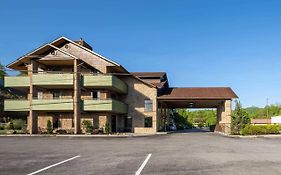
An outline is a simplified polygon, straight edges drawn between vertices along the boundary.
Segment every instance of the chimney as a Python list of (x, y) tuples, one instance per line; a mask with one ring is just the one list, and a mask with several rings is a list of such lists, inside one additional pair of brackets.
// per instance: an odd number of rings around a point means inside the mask
[(79, 41), (75, 41), (76, 43), (80, 45), (89, 49), (90, 50), (92, 50), (92, 47), (87, 43), (82, 39), (84, 38), (80, 38), (80, 40)]

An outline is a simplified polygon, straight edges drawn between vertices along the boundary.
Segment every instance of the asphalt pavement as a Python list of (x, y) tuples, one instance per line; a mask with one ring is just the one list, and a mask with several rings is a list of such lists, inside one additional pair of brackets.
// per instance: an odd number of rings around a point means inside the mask
[(211, 175), (219, 174), (228, 175), (247, 175), (251, 174), (260, 175), (281, 175), (281, 138), (231, 138), (214, 133), (208, 132), (183, 132), (171, 134), (140, 137), (109, 138), (73, 137), (0, 137), (0, 175), (34, 174), (63, 174), (72, 175), (79, 174), (100, 175), (98, 174), (110, 175), (121, 174), (119, 175), (148, 174), (154, 175), (161, 174), (172, 174), (177, 175), (181, 174), (196, 175), (210, 174)]

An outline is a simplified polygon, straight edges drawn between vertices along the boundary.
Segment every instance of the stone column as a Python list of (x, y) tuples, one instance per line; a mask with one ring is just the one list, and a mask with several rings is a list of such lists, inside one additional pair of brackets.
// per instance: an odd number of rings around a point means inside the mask
[(74, 114), (74, 133), (76, 134), (80, 134), (81, 132), (81, 90), (80, 77), (81, 79), (80, 68), (78, 66), (78, 60), (76, 59), (74, 59), (74, 70), (73, 74), (74, 92), (73, 102)]
[(224, 100), (217, 109), (217, 120), (216, 131), (222, 132), (226, 134), (231, 134), (231, 100)]
[(36, 69), (37, 67), (35, 62), (31, 61), (29, 66), (28, 64), (28, 75), (30, 80), (29, 91), (28, 97), (29, 103), (29, 108), (28, 125), (28, 129), (30, 134), (36, 134), (38, 130), (38, 124), (36, 112), (34, 111), (33, 110), (32, 103), (33, 105), (33, 97), (35, 93), (36, 93), (35, 88), (33, 85), (33, 73)]

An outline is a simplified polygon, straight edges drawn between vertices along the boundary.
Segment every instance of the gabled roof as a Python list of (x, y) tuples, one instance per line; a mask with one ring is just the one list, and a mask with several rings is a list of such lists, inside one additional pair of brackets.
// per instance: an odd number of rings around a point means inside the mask
[(45, 44), (34, 50), (24, 55), (8, 65), (6, 66), (13, 69), (13, 65), (14, 65), (25, 59), (32, 59), (28, 56), (31, 56), (42, 50), (42, 51), (46, 51), (52, 47), (49, 46), (57, 43), (60, 43), (64, 41), (67, 41), (79, 47), (92, 54), (97, 56), (102, 59), (111, 63), (116, 66), (118, 66), (125, 70), (127, 73), (128, 71), (119, 64), (97, 53), (93, 51), (88, 48), (81, 45), (76, 42), (69, 39), (63, 36), (62, 36), (50, 42)]
[(238, 98), (238, 97), (231, 88), (227, 87), (192, 87), (190, 88), (168, 88), (162, 95), (157, 98), (160, 99), (166, 99), (164, 100), (173, 99), (227, 99)]
[(158, 77), (156, 78), (161, 77), (162, 77), (167, 74), (165, 73), (167, 72), (132, 72), (130, 73), (138, 77), (143, 78), (151, 78)]

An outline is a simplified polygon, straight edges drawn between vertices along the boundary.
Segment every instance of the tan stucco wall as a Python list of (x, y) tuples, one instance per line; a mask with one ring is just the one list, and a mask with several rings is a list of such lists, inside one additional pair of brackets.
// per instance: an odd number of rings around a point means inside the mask
[[(133, 132), (138, 133), (144, 133), (148, 132), (150, 133), (154, 133), (158, 130), (156, 125), (157, 121), (157, 89), (149, 86), (138, 80), (130, 76), (126, 76), (128, 77), (121, 77), (123, 81), (127, 82), (128, 88), (128, 93), (126, 97), (122, 99), (127, 105), (128, 103), (128, 116), (132, 116), (132, 128)], [(150, 128), (144, 128), (144, 120), (146, 116), (151, 116), (153, 121), (152, 126), (153, 124), (153, 127), (149, 129)], [(144, 101), (149, 99), (152, 100), (153, 106), (153, 111), (151, 112), (145, 112), (145, 103)]]

